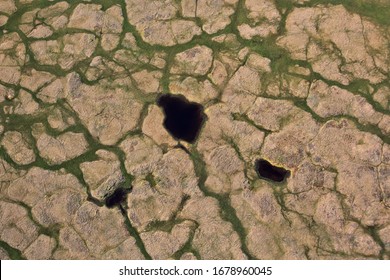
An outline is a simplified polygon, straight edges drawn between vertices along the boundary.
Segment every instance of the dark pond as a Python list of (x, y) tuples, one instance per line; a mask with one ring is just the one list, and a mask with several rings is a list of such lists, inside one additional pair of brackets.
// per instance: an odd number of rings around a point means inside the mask
[(283, 168), (272, 165), (271, 163), (266, 160), (262, 159), (260, 159), (255, 162), (255, 167), (256, 171), (260, 178), (263, 178), (271, 180), (277, 182), (282, 182), (287, 178), (290, 176), (290, 171)]
[(179, 95), (165, 94), (158, 98), (157, 104), (162, 107), (165, 115), (164, 126), (171, 135), (175, 138), (179, 140), (183, 140), (187, 142), (191, 143), (195, 142), (197, 137), (204, 122), (206, 118), (206, 116), (203, 111), (203, 106), (197, 103), (193, 102), (189, 102), (185, 97)]
[(121, 188), (118, 188), (109, 196), (105, 199), (105, 205), (109, 208), (119, 205), (123, 202), (124, 202), (129, 191), (129, 190)]

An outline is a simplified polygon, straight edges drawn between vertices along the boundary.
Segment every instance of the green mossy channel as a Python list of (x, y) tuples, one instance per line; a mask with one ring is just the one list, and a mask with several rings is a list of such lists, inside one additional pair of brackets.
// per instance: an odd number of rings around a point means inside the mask
[(26, 259), (18, 249), (12, 247), (8, 244), (5, 242), (0, 240), (0, 248), (4, 249), (7, 253), (10, 259), (15, 260), (24, 260)]
[(384, 2), (380, 3), (376, 0), (311, 0), (305, 5), (310, 6), (315, 6), (321, 4), (342, 5), (351, 12), (359, 14), (365, 16), (382, 25), (390, 25), (390, 1), (386, 5)]
[(125, 208), (121, 207), (120, 206), (120, 210), (124, 219), (124, 222), (127, 229), (129, 233), (135, 240), (137, 246), (142, 254), (146, 260), (151, 260), (152, 258), (147, 251), (143, 242), (138, 232), (132, 225), (130, 220), (127, 215)]
[(217, 200), (219, 204), (221, 211), (221, 215), (222, 219), (223, 219), (231, 224), (234, 230), (238, 235), (240, 239), (241, 243), (241, 248), (248, 258), (249, 259), (255, 259), (250, 252), (246, 244), (246, 236), (247, 234), (245, 229), (241, 222), (237, 216), (236, 211), (230, 204), (230, 199), (229, 195), (220, 195), (213, 192), (209, 191), (205, 185), (205, 182), (208, 176), (206, 170), (205, 164), (201, 155), (193, 148), (191, 151), (192, 156), (191, 157), (194, 163), (195, 172), (198, 178), (198, 185), (201, 190), (205, 195), (213, 198)]

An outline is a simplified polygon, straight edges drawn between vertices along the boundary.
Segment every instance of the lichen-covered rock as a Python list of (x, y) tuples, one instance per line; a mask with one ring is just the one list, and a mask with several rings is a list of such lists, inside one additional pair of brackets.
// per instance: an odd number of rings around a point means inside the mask
[(43, 65), (59, 65), (62, 69), (67, 70), (71, 69), (75, 64), (88, 58), (91, 57), (97, 45), (97, 38), (93, 34), (83, 33), (77, 33), (73, 34), (68, 34), (56, 40), (40, 40), (32, 42), (30, 45), (31, 50), (36, 60)]
[(388, 39), (382, 34), (387, 34), (378, 26), (357, 14), (350, 13), (341, 5), (336, 6), (307, 8), (295, 8), (288, 16), (286, 22), (287, 33), (278, 39), (278, 44), (284, 47), (290, 51), (293, 58), (297, 59), (308, 60), (313, 66), (313, 70), (319, 73), (326, 78), (347, 85), (355, 78), (368, 80), (372, 83), (379, 83), (385, 79), (385, 75), (389, 70), (389, 51), (387, 47)]
[(90, 254), (88, 247), (85, 242), (77, 232), (71, 227), (65, 227), (59, 230), (59, 248), (55, 251), (54, 255), (54, 259), (91, 259), (95, 257)]
[[(129, 245), (123, 242), (129, 238), (129, 233), (127, 230), (119, 209), (108, 209), (99, 207), (89, 202), (85, 202), (77, 211), (74, 216), (72, 223), (75, 230), (84, 241), (91, 255), (95, 258), (102, 258), (102, 255), (113, 248)], [(139, 254), (137, 250), (133, 250)]]
[(341, 193), (345, 195), (345, 202), (354, 217), (358, 217), (362, 224), (369, 226), (376, 225), (383, 225), (388, 218), (388, 214), (382, 202), (381, 193), (376, 167), (381, 163), (382, 146), (383, 144), (379, 138), (371, 134), (359, 131), (349, 122), (345, 120), (337, 121), (330, 121), (323, 127), (318, 135), (308, 146), (308, 150), (314, 162), (323, 166), (337, 169), (338, 173), (338, 181), (337, 188)]
[(229, 81), (224, 90), (222, 96), (222, 100), (232, 108), (231, 110), (234, 112), (244, 113), (248, 111), (250, 106), (252, 106), (256, 99), (256, 96), (260, 94), (262, 85), (261, 80), (261, 72), (257, 70), (251, 68), (247, 66), (242, 66), (237, 70)]
[(212, 55), (213, 53), (211, 49), (205, 46), (196, 46), (192, 48), (180, 53), (176, 54), (173, 65), (171, 69), (171, 74), (179, 74), (196, 75), (194, 76), (200, 75), (204, 75), (207, 73), (211, 66), (213, 58)]
[(42, 26), (49, 26), (51, 30), (59, 30), (65, 27), (68, 22), (68, 18), (67, 11), (69, 7), (69, 3), (64, 1), (62, 1), (55, 3), (45, 8), (39, 9), (37, 15), (45, 24), (39, 25)]
[(193, 77), (187, 77), (183, 80), (180, 78), (183, 76), (178, 76), (178, 79), (174, 79), (170, 82), (169, 87), (171, 93), (176, 94), (181, 94), (185, 96), (189, 100), (193, 102), (202, 103), (207, 103), (207, 102), (215, 99), (218, 95), (218, 91), (214, 85), (208, 80), (203, 81), (199, 81)]
[(316, 81), (311, 86), (307, 100), (307, 104), (312, 110), (323, 118), (327, 118), (333, 116), (338, 116), (349, 115), (355, 117), (363, 124), (371, 124), (378, 125), (384, 115), (376, 111), (373, 107), (364, 97), (355, 95), (336, 86), (329, 87), (328, 85), (320, 81)]
[(141, 137), (138, 136), (126, 138), (120, 145), (121, 149), (123, 150), (126, 156), (125, 163), (126, 170), (131, 174), (137, 175), (142, 174), (146, 175), (155, 169), (155, 164), (160, 160), (162, 156), (162, 152), (160, 148), (156, 145), (153, 142), (150, 138), (146, 137)]
[(52, 251), (55, 249), (56, 243), (55, 239), (47, 236), (45, 235), (41, 235), (24, 251), (24, 255), (29, 259), (42, 260), (46, 260), (50, 258), (52, 254)]
[(0, 232), (0, 239), (8, 244), (8, 245), (21, 251), (25, 250), (38, 236), (38, 229), (36, 225), (29, 219), (28, 213), (26, 209), (19, 205), (1, 200), (0, 203), (0, 223), (1, 227)]
[(102, 28), (103, 22), (104, 13), (101, 9), (101, 5), (91, 4), (78, 4), (73, 11), (71, 16), (69, 20), (68, 27), (72, 28), (83, 29), (91, 31), (97, 31)]
[(10, 258), (8, 254), (4, 249), (0, 248), (0, 260), (9, 260)]
[(166, 130), (163, 125), (164, 119), (164, 115), (161, 109), (156, 105), (152, 105), (148, 107), (148, 113), (144, 120), (142, 127), (142, 132), (146, 135), (153, 139), (158, 145), (166, 145), (173, 146), (177, 143), (171, 135)]
[(270, 160), (275, 164), (279, 166), (283, 166), (289, 168), (295, 168), (301, 164), (306, 157), (305, 147), (318, 133), (320, 126), (309, 113), (308, 113), (295, 107), (291, 109), (297, 113), (288, 118), (287, 118), (282, 122), (283, 128), (279, 131), (272, 133), (265, 137), (264, 144), (262, 147), (262, 156)]
[(142, 71), (134, 73), (132, 77), (133, 77), (136, 82), (138, 88), (146, 93), (155, 93), (159, 92), (161, 88), (160, 85), (160, 80), (162, 77), (162, 73), (158, 71), (149, 72), (145, 70), (142, 70)]
[(244, 168), (244, 164), (238, 156), (236, 151), (231, 147), (226, 145), (224, 146), (220, 146), (214, 149), (210, 152), (206, 154), (205, 161), (207, 165), (207, 172), (208, 176), (205, 182), (205, 186), (209, 189), (213, 191), (218, 193), (222, 193), (230, 191), (234, 189), (242, 187), (242, 184), (237, 184), (237, 179), (242, 181), (241, 183), (245, 182), (245, 176), (243, 176)]
[(195, 13), (196, 17), (200, 18), (203, 24), (202, 28), (206, 33), (211, 34), (215, 33), (229, 25), (231, 21), (230, 17), (234, 12), (234, 8), (236, 7), (238, 0), (212, 0), (214, 1), (206, 0), (199, 0), (196, 4), (196, 9)]
[[(238, 163), (241, 167), (237, 169), (243, 171), (243, 168), (241, 160), (243, 159), (247, 162), (251, 162), (259, 155), (261, 147), (263, 143), (264, 136), (264, 132), (260, 131), (246, 121), (244, 117), (237, 116), (237, 120), (233, 118), (229, 110), (229, 106), (218, 104), (208, 108), (206, 112), (209, 121), (205, 125), (200, 136), (198, 143), (198, 150), (204, 155), (205, 159), (209, 158), (212, 152), (220, 151), (222, 146), (232, 151), (231, 146), (235, 147), (234, 158), (236, 163)], [(221, 189), (229, 190), (229, 184), (222, 184), (215, 182), (209, 186), (213, 186), (214, 190)], [(238, 172), (236, 179), (241, 180), (242, 173)], [(213, 123), (217, 123), (220, 124), (216, 127)], [(238, 156), (243, 158), (237, 161)]]
[(340, 121), (332, 120), (327, 122), (321, 129), (318, 134), (308, 146), (308, 150), (315, 164), (320, 164), (325, 167), (332, 167), (345, 166), (345, 164), (354, 162), (357, 163), (373, 165), (377, 165), (381, 163), (381, 153), (383, 142), (379, 137), (369, 133), (360, 131), (349, 121), (345, 119), (338, 120)]
[(163, 156), (161, 155), (153, 165), (155, 167), (149, 170), (145, 168), (145, 173), (135, 173), (139, 176), (142, 175), (146, 178), (135, 182), (132, 194), (128, 196), (127, 200), (129, 208), (129, 218), (136, 228), (143, 230), (154, 222), (165, 222), (169, 221), (178, 215), (183, 205), (189, 197), (196, 196), (201, 194), (197, 184), (197, 179), (195, 175), (193, 164), (187, 154), (183, 150), (175, 149), (167, 153)]
[(146, 248), (153, 259), (167, 259), (171, 257), (188, 241), (193, 223), (188, 220), (173, 227), (170, 232), (166, 232), (157, 230), (150, 232), (145, 232), (140, 235), (141, 238), (144, 242)]
[(120, 162), (117, 156), (113, 153), (103, 150), (98, 150), (96, 153), (98, 160), (87, 162), (80, 164), (80, 168), (83, 173), (83, 177), (85, 181), (89, 186), (92, 196), (102, 201), (107, 197), (114, 193), (115, 190), (125, 186), (126, 180), (120, 168)]
[(25, 63), (26, 59), (26, 48), (21, 39), (17, 33), (13, 32), (14, 33), (10, 33), (2, 35), (0, 39), (0, 81), (6, 83), (15, 85), (19, 83), (21, 75), (21, 67)]
[(245, 7), (248, 11), (247, 18), (251, 24), (245, 23), (237, 27), (241, 37), (248, 40), (256, 36), (267, 37), (271, 35), (276, 34), (279, 24), (281, 20), (281, 16), (273, 0), (245, 0)]
[(176, 17), (179, 7), (176, 2), (171, 0), (167, 1), (157, 0), (142, 2), (131, 0), (126, 0), (126, 4), (127, 14), (130, 24), (134, 25), (145, 41), (153, 45), (171, 46), (177, 44), (181, 44), (189, 42), (194, 36), (201, 34), (201, 30), (194, 21), (188, 20), (181, 20)]
[(145, 230), (147, 226), (155, 222), (168, 222), (175, 214), (175, 213), (179, 208), (182, 198), (180, 193), (173, 192), (169, 194), (159, 193), (152, 184), (145, 180), (141, 180), (133, 183), (133, 189), (131, 195), (128, 196), (127, 203), (129, 208), (128, 213), (129, 218), (135, 228), (141, 231)]
[[(46, 133), (42, 127), (36, 124), (34, 131), (34, 136), (36, 139), (36, 144), (40, 154), (50, 165), (57, 165), (70, 160), (81, 155), (86, 152), (88, 148), (88, 144), (83, 134), (82, 133), (66, 132), (62, 134), (57, 137), (54, 137)], [(75, 142), (78, 145), (74, 145)]]
[(142, 107), (141, 103), (131, 97), (131, 93), (120, 88), (107, 88), (102, 85), (89, 86), (82, 83), (78, 75), (74, 73), (67, 75), (67, 100), (74, 110), (78, 113), (79, 117), (86, 125), (92, 135), (102, 143), (110, 145), (114, 144), (127, 133), (136, 127), (139, 119)]
[(246, 259), (247, 257), (242, 251), (239, 236), (233, 229), (231, 223), (224, 220), (219, 216), (219, 209), (217, 201), (214, 198), (200, 197), (199, 198), (190, 200), (183, 209), (179, 216), (179, 218), (189, 219), (197, 221), (198, 227), (196, 228), (192, 243), (193, 248), (201, 255), (202, 259)]
[(34, 92), (36, 91), (43, 86), (47, 84), (48, 84), (55, 79), (54, 75), (50, 73), (42, 71), (37, 71), (33, 68), (32, 70), (28, 72), (24, 72), (21, 77), (20, 85)]
[(75, 120), (70, 114), (69, 116), (69, 112), (64, 112), (60, 110), (60, 109), (56, 107), (52, 107), (49, 114), (47, 118), (48, 123), (50, 127), (56, 130), (61, 132), (75, 124)]
[(17, 8), (15, 4), (15, 1), (11, 0), (5, 0), (1, 2), (0, 6), (2, 11), (5, 13), (10, 15), (17, 10)]
[(36, 159), (34, 152), (31, 148), (31, 144), (26, 140), (20, 132), (14, 131), (9, 131), (4, 134), (2, 141), (2, 145), (6, 150), (10, 156), (16, 163), (24, 165), (31, 163)]
[(39, 108), (39, 104), (35, 101), (34, 100), (31, 94), (23, 90), (21, 90), (16, 98), (13, 100), (15, 105), (13, 109), (13, 113), (16, 115), (31, 115), (37, 112)]
[(102, 257), (102, 259), (122, 260), (126, 259), (127, 260), (143, 260), (145, 257), (140, 251), (133, 237), (130, 237), (123, 242), (123, 243), (116, 247), (106, 252)]
[(255, 102), (248, 112), (248, 117), (253, 120), (255, 124), (267, 130), (274, 131), (280, 130), (283, 126), (289, 119), (297, 114), (299, 110), (294, 106), (292, 102), (288, 101), (276, 100), (259, 97)]
[(374, 93), (373, 98), (375, 101), (379, 103), (382, 107), (383, 108), (389, 110), (390, 108), (390, 88), (385, 86), (386, 87), (381, 87)]
[(87, 30), (93, 32), (102, 33), (101, 44), (102, 48), (107, 51), (110, 51), (116, 48), (119, 43), (120, 38), (119, 34), (122, 32), (123, 17), (121, 8), (118, 6), (113, 6), (109, 8), (105, 11), (103, 11), (101, 5), (93, 4), (83, 4), (83, 3), (76, 6), (71, 15), (69, 19), (68, 27), (71, 28)]

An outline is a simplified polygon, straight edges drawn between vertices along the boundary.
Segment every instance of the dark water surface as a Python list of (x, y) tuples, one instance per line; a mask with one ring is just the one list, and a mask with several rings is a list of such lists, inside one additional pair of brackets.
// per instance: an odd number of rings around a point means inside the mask
[(109, 196), (105, 199), (105, 203), (106, 207), (111, 208), (118, 205), (118, 206), (123, 202), (125, 201), (129, 190), (121, 188), (118, 188)]
[(266, 160), (262, 159), (260, 159), (255, 162), (255, 167), (256, 171), (260, 178), (263, 178), (271, 180), (277, 182), (282, 182), (287, 178), (290, 176), (290, 171), (285, 169), (281, 167), (275, 166)]
[(158, 98), (157, 104), (162, 107), (165, 115), (164, 126), (171, 135), (175, 138), (179, 140), (183, 140), (190, 143), (194, 143), (206, 118), (206, 116), (203, 111), (203, 106), (197, 103), (193, 102), (189, 102), (185, 97), (179, 95), (165, 94)]

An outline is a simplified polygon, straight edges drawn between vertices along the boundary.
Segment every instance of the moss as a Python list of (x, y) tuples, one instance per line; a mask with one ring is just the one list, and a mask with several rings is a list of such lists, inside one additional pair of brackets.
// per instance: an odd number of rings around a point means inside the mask
[(150, 173), (145, 177), (146, 181), (148, 181), (151, 187), (156, 187), (157, 183), (155, 179), (155, 178), (152, 173)]
[(135, 228), (132, 225), (130, 221), (124, 208), (121, 207), (121, 212), (124, 218), (124, 222), (128, 231), (130, 234), (135, 240), (137, 247), (139, 248), (145, 259), (150, 260), (152, 259), (148, 252), (147, 251), (143, 242), (139, 234)]
[(192, 243), (194, 237), (197, 229), (199, 225), (197, 223), (196, 226), (192, 229), (191, 230), (190, 235), (186, 243), (176, 252), (174, 254), (172, 257), (172, 258), (177, 260), (181, 258), (183, 255), (183, 254), (188, 252), (194, 254), (194, 255), (197, 259), (201, 259), (201, 257), (199, 253), (193, 248)]
[(0, 240), (0, 248), (4, 249), (7, 253), (10, 259), (15, 260), (25, 260), (25, 258), (22, 254), (20, 250), (17, 249), (12, 247), (8, 244), (5, 242)]
[(106, 10), (112, 6), (118, 5), (121, 1), (117, 0), (97, 0), (97, 1), (95, 0), (94, 3), (98, 3), (102, 5), (102, 9), (105, 10)]
[(385, 4), (381, 4), (374, 0), (313, 0), (309, 2), (310, 7), (311, 6), (322, 4), (342, 5), (351, 12), (361, 14), (359, 15), (365, 16), (369, 18), (377, 23), (384, 25), (390, 25), (390, 3)]
[(207, 196), (214, 198), (218, 201), (221, 211), (221, 217), (226, 221), (232, 224), (233, 229), (238, 235), (240, 239), (241, 243), (241, 247), (242, 251), (246, 254), (249, 259), (254, 259), (246, 245), (246, 230), (237, 216), (235, 209), (231, 206), (230, 201), (230, 197), (227, 195), (220, 195), (209, 191), (205, 185), (205, 183), (207, 176), (205, 164), (201, 156), (196, 150), (192, 149), (191, 151), (192, 159), (194, 163), (195, 171), (196, 174), (199, 179), (198, 185), (202, 192)]

